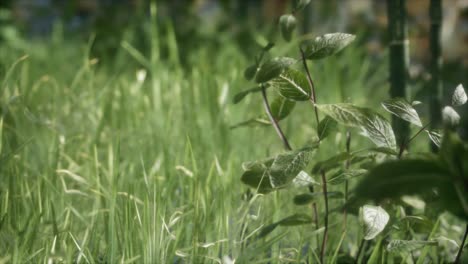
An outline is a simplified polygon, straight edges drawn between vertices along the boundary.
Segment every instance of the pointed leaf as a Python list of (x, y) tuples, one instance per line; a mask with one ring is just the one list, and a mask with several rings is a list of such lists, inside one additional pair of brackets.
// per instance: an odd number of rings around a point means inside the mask
[(331, 133), (337, 131), (337, 127), (338, 125), (336, 121), (328, 116), (327, 116), (321, 120), (318, 125), (317, 129), (317, 133), (320, 140), (322, 140), (329, 136)]
[(452, 97), (452, 105), (455, 106), (460, 106), (466, 103), (468, 99), (467, 95), (462, 84), (459, 84), (456, 88)]
[(401, 98), (394, 98), (396, 99), (391, 99), (383, 102), (382, 105), (384, 109), (396, 116), (417, 126), (422, 127), (422, 124), (418, 114), (411, 104), (406, 101), (405, 99)]
[(243, 163), (244, 172), (241, 178), (242, 182), (247, 185), (258, 190), (259, 193), (268, 193), (284, 187), (292, 183), (298, 174), (306, 167), (309, 162), (310, 156), (315, 147), (310, 147), (308, 148), (304, 148), (297, 151), (293, 151), (278, 155), (273, 158), (270, 158), (259, 161)]
[(380, 206), (364, 205), (360, 214), (360, 220), (364, 228), (364, 240), (371, 240), (377, 236), (377, 235), (383, 231), (389, 220), (389, 216), (387, 212), (382, 208)]
[(347, 180), (357, 177), (365, 175), (368, 171), (364, 169), (358, 169), (354, 170), (341, 170), (336, 173), (333, 174), (327, 182), (328, 183), (332, 185), (337, 185), (342, 183)]
[(449, 172), (444, 168), (440, 166), (436, 160), (430, 159), (425, 160), (419, 159), (410, 159), (406, 160), (390, 161), (380, 164), (371, 169), (369, 172), (358, 185), (355, 190), (357, 196), (367, 199), (373, 199), (379, 201), (388, 198), (396, 198), (405, 195), (419, 194), (423, 192), (427, 191), (436, 186), (450, 182)]
[(269, 166), (273, 163), (273, 159), (272, 158), (261, 161), (251, 162), (246, 162), (242, 164), (245, 172), (242, 174), (241, 181), (245, 184), (251, 187), (256, 189), (260, 193), (268, 193), (274, 191), (274, 189), (271, 185), (268, 174), (268, 170)]
[(298, 174), (293, 180), (293, 185), (297, 187), (308, 187), (314, 185), (320, 185), (320, 183), (319, 183), (312, 178), (307, 172), (303, 171), (302, 171), (298, 173)]
[(260, 87), (252, 87), (254, 88), (247, 89), (240, 92), (236, 94), (233, 98), (233, 103), (236, 104), (243, 100), (247, 95), (251, 93), (259, 92), (263, 89)]
[(279, 93), (284, 97), (290, 99), (290, 100), (301, 101), (309, 100), (311, 95), (310, 89), (308, 83), (306, 76), (301, 72), (297, 70), (293, 69), (287, 69), (280, 75), (276, 78), (272, 79), (269, 83), (272, 87), (278, 89)]
[(312, 0), (295, 0), (294, 3), (294, 8), (295, 6), (294, 10), (297, 11), (295, 12), (300, 11), (306, 7), (311, 1)]
[(291, 113), (294, 108), (296, 103), (295, 102), (281, 96), (276, 96), (276, 97), (273, 101), (270, 106), (273, 118), (277, 121), (279, 121), (285, 118)]
[(383, 239), (381, 236), (377, 241), (376, 245), (375, 245), (373, 250), (367, 262), (367, 264), (377, 264), (381, 263), (381, 259), (383, 248), (382, 243)]
[(282, 15), (279, 20), (281, 33), (284, 40), (288, 41), (288, 42), (292, 39), (292, 35), (296, 27), (296, 17), (295, 19), (294, 15), (288, 14), (284, 14), (286, 15)]
[(443, 108), (442, 113), (442, 120), (444, 124), (445, 125), (449, 127), (454, 127), (458, 125), (460, 121), (460, 117), (458, 113), (450, 106), (447, 106)]
[(258, 235), (259, 238), (265, 237), (266, 236), (275, 230), (279, 225), (278, 223), (274, 223), (263, 227), (260, 231)]
[(292, 58), (286, 57), (278, 57), (270, 60), (261, 65), (256, 75), (256, 82), (259, 83), (263, 83), (268, 81), (274, 78), (279, 76), (285, 69), (296, 62), (296, 60)]
[(272, 124), (268, 120), (260, 118), (253, 118), (251, 119), (237, 123), (231, 126), (230, 125), (230, 129), (235, 129), (240, 127), (251, 126), (267, 126)]
[(407, 240), (392, 240), (387, 246), (387, 251), (393, 253), (409, 253), (415, 250), (423, 248), (425, 246), (437, 246), (439, 242), (435, 241), (427, 241)]
[(360, 128), (362, 130), (362, 134), (374, 142), (377, 146), (395, 149), (396, 147), (396, 140), (391, 126), (389, 122), (379, 114), (372, 111), (371, 109), (358, 107), (351, 104), (344, 103), (340, 104), (317, 104), (316, 106), (327, 115), (334, 119), (339, 123), (347, 126)]
[(425, 130), (425, 131), (428, 135), (429, 139), (438, 147), (440, 147), (442, 139), (442, 134), (436, 131)]
[(247, 67), (244, 72), (244, 78), (249, 81), (253, 79), (254, 78), (256, 73), (258, 69), (257, 65), (252, 65), (248, 67)]
[(301, 150), (277, 155), (274, 160), (269, 170), (269, 173), (271, 185), (275, 188), (279, 188), (288, 184), (292, 182), (297, 175), (308, 165), (313, 148), (306, 148)]
[(324, 58), (333, 55), (337, 53), (351, 43), (355, 39), (354, 35), (343, 33), (332, 33), (316, 37), (314, 40), (310, 40), (302, 42), (302, 48), (304, 51), (306, 58), (310, 60), (315, 60)]
[(278, 222), (277, 223), (282, 226), (292, 226), (303, 225), (312, 223), (313, 219), (307, 214), (300, 213), (289, 216), (283, 219)]
[(366, 149), (366, 151), (371, 152), (380, 153), (390, 155), (394, 155), (394, 156), (398, 155), (398, 152), (393, 149), (388, 148), (384, 147), (374, 147), (376, 148), (372, 148)]

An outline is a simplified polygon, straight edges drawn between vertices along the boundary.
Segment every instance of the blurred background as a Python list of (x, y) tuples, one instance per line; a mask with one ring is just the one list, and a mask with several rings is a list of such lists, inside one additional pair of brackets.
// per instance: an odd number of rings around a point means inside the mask
[[(93, 33), (96, 37), (94, 51), (101, 56), (111, 55), (119, 46), (126, 29), (131, 28), (143, 34), (144, 28), (149, 21), (149, 0), (1, 0), (0, 5), (0, 37), (4, 46), (18, 37), (35, 38), (48, 38), (58, 26), (69, 38), (87, 40)], [(267, 34), (270, 27), (279, 16), (291, 9), (292, 0), (257, 0), (241, 1), (219, 0), (158, 0), (157, 5), (157, 13), (159, 32), (163, 34), (169, 30), (174, 30), (179, 49), (184, 58), (186, 53), (200, 45), (215, 45), (219, 38), (219, 34), (226, 33), (233, 36), (246, 53), (250, 52), (249, 47), (256, 47), (248, 43), (255, 40), (253, 31), (262, 31)], [(386, 30), (386, 17), (385, 0), (314, 0), (300, 19), (302, 32), (311, 32), (315, 34), (336, 31), (357, 33), (365, 42), (366, 49), (371, 53), (380, 53), (385, 46)], [(468, 0), (444, 0), (442, 40), (443, 52), (446, 63), (462, 64), (465, 69), (468, 64)], [(412, 0), (407, 2), (411, 55), (413, 59), (414, 71), (428, 59), (429, 5), (430, 0)], [(139, 43), (140, 48), (144, 49), (144, 43)]]

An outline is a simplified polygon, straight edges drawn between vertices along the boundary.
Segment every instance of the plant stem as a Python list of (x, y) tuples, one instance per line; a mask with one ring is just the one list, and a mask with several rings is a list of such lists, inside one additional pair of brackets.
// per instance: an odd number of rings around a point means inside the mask
[(270, 120), (278, 135), (282, 141), (286, 150), (292, 150), (292, 149), (287, 139), (279, 125), (279, 124), (275, 118), (273, 117), (269, 103), (267, 98), (266, 91), (265, 87), (262, 84), (262, 89), (263, 103), (267, 114)]
[(359, 259), (364, 247), (365, 241), (363, 238), (360, 243), (360, 244), (357, 254), (355, 261), (355, 264), (357, 264), (359, 261)]
[(311, 93), (311, 97), (310, 100), (312, 103), (314, 108), (315, 116), (317, 124), (317, 126), (319, 122), (319, 118), (317, 108), (316, 106), (317, 100), (315, 88), (315, 86), (311, 77), (311, 76), (307, 63), (304, 52), (300, 47), (301, 56), (303, 64), (304, 67), (306, 72), (307, 78), (309, 85)]
[[(315, 225), (315, 229), (317, 230), (319, 229), (319, 225), (318, 214), (317, 206), (316, 202), (313, 202), (312, 204), (312, 208), (313, 218)], [(314, 193), (314, 189), (313, 186), (309, 186), (309, 191), (310, 193)], [(320, 244), (318, 236), (316, 236), (316, 240), (317, 246)]]
[(465, 228), (465, 232), (463, 237), (462, 242), (459, 249), (454, 263), (457, 264), (461, 263), (460, 260), (462, 253), (463, 249), (465, 245), (468, 234), (468, 223)]
[[(350, 131), (348, 130), (346, 133), (346, 151), (349, 155), (350, 152), (351, 136), (351, 135)], [(346, 179), (345, 182), (345, 190), (344, 195), (345, 205), (347, 204), (348, 198), (348, 194), (349, 186), (348, 179)], [(343, 212), (344, 216), (344, 218), (343, 229), (346, 230), (347, 224), (347, 215), (346, 206)], [(348, 171), (350, 166), (350, 160), (349, 157), (346, 161), (345, 166), (345, 170)]]
[[(442, 83), (441, 74), (442, 62), (440, 38), (441, 37), (442, 9), (442, 0), (431, 0), (429, 10), (430, 21), (431, 25), (430, 30), (430, 52), (431, 50), (430, 67), (431, 80), (429, 83), (429, 92), (430, 98), (429, 105), (429, 109), (432, 126), (431, 128), (435, 128), (440, 125), (441, 119)], [(433, 143), (431, 143), (431, 149), (434, 153), (439, 148)]]
[[(406, 89), (407, 67), (409, 60), (407, 47), (408, 41), (406, 36), (407, 34), (406, 21), (405, 0), (387, 0), (388, 22), (388, 26), (390, 38), (390, 77), (390, 96), (393, 98), (401, 97), (402, 98), (406, 98)], [(407, 140), (409, 133), (409, 125), (406, 121), (402, 120), (395, 116), (392, 116), (392, 125), (395, 131), (397, 141), (400, 145)]]
[(398, 159), (401, 159), (403, 153), (406, 148), (408, 147), (412, 140), (413, 140), (423, 131), (432, 123), (430, 121), (429, 123), (425, 125), (425, 126), (418, 130), (418, 132), (405, 142), (402, 142), (400, 146), (400, 149), (398, 155)]
[(322, 264), (325, 263), (324, 260), (325, 253), (326, 249), (326, 244), (328, 236), (328, 216), (329, 210), (328, 203), (327, 188), (327, 184), (325, 174), (326, 173), (322, 170), (321, 172), (322, 178), (323, 191), (324, 195), (325, 205), (324, 226), (324, 232), (320, 256), (320, 260)]

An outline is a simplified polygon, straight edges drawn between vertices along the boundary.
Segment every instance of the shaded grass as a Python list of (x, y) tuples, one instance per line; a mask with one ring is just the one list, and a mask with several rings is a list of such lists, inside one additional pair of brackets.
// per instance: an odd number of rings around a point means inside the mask
[[(233, 94), (250, 86), (242, 77), (244, 67), (249, 64), (235, 46), (226, 42), (223, 49), (215, 54), (209, 48), (193, 51), (192, 69), (183, 69), (178, 63), (177, 47), (171, 39), (171, 60), (161, 60), (154, 41), (153, 54), (142, 54), (132, 46), (132, 37), (128, 38), (112, 62), (91, 57), (90, 44), (69, 43), (56, 36), (49, 42), (31, 43), (23, 49), (9, 47), (0, 51), (2, 72), (1, 103), (3, 115), (3, 131), (0, 170), (0, 256), (14, 263), (58, 261), (92, 263), (218, 263), (227, 255), (241, 263), (290, 262), (318, 259), (313, 252), (319, 248), (315, 238), (323, 234), (310, 225), (286, 230), (280, 228), (264, 240), (251, 240), (261, 227), (295, 212), (312, 209), (290, 205), (292, 196), (300, 191), (284, 192), (244, 199), (246, 188), (240, 181), (242, 161), (260, 159), (281, 151), (282, 146), (272, 129), (260, 128), (229, 130), (230, 124), (262, 114), (261, 98), (253, 95), (239, 105), (231, 105)], [(387, 93), (384, 62), (379, 67), (365, 57), (358, 46), (337, 57), (312, 65), (312, 75), (317, 86), (319, 102), (326, 103), (342, 101), (374, 105)], [(296, 114), (282, 123), (295, 149), (315, 137), (312, 107), (302, 103), (295, 110)], [(342, 243), (345, 252), (356, 251), (360, 239), (355, 218), (350, 216), (349, 230), (344, 237), (341, 232), (331, 232), (329, 239), (329, 256), (339, 251), (335, 246)], [(322, 145), (314, 160), (321, 160), (345, 149), (344, 134), (342, 133)], [(330, 227), (336, 230), (342, 226), (342, 216), (334, 212), (330, 217)], [(369, 142), (355, 138), (351, 149), (363, 148)], [(146, 80), (138, 81), (137, 74), (146, 71)], [(18, 61), (26, 53), (29, 57)]]

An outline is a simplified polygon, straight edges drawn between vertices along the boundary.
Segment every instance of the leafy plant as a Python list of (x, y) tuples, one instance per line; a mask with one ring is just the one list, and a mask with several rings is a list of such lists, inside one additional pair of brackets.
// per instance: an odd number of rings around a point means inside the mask
[[(255, 80), (256, 86), (235, 95), (234, 102), (238, 103), (247, 96), (261, 92), (266, 115), (257, 118), (242, 122), (238, 126), (260, 123), (273, 126), (287, 151), (262, 160), (244, 163), (241, 181), (261, 194), (268, 195), (272, 192), (284, 190), (308, 190), (294, 196), (293, 203), (299, 206), (312, 205), (312, 216), (299, 212), (260, 229), (257, 239), (262, 239), (280, 226), (292, 226), (315, 223), (315, 229), (324, 231), (322, 239), (314, 243), (313, 254), (316, 260), (324, 264), (331, 255), (329, 238), (330, 234), (329, 225), (331, 214), (341, 214), (344, 228), (338, 232), (335, 228), (332, 235), (342, 234), (331, 261), (335, 261), (347, 230), (348, 214), (360, 211), (359, 218), (363, 228), (355, 261), (359, 261), (367, 240), (378, 238), (374, 249), (368, 260), (372, 263), (377, 263), (384, 249), (389, 253), (402, 255), (429, 246), (436, 246), (438, 242), (404, 238), (398, 238), (397, 234), (403, 230), (411, 236), (413, 229), (407, 229), (407, 224), (397, 232), (387, 224), (411, 219), (400, 213), (387, 213), (406, 209), (399, 203), (402, 196), (418, 196), (430, 205), (436, 216), (446, 210), (464, 221), (468, 221), (468, 162), (468, 146), (460, 140), (455, 131), (460, 119), (454, 108), (466, 103), (467, 97), (461, 85), (456, 88), (451, 105), (444, 108), (441, 112), (444, 123), (443, 133), (426, 129), (431, 123), (425, 124), (412, 104), (399, 96), (382, 102), (382, 108), (399, 120), (396, 128), (377, 110), (349, 103), (318, 103), (315, 86), (308, 64), (312, 61), (325, 59), (338, 53), (354, 41), (355, 36), (347, 33), (332, 33), (300, 41), (297, 46), (299, 58), (283, 56), (274, 58), (272, 42), (261, 49), (253, 64), (245, 70), (246, 80)], [(311, 103), (315, 119), (316, 140), (294, 151), (279, 122), (292, 115), (296, 105), (305, 102)], [(323, 160), (311, 160), (315, 153), (320, 151), (322, 144), (330, 144), (324, 139), (343, 128), (347, 131), (346, 150)], [(304, 8), (310, 1), (296, 1), (293, 13), (282, 15), (279, 21), (280, 34), (286, 42), (292, 41), (296, 23), (296, 12)], [(407, 152), (413, 140), (425, 131), (435, 145), (440, 146), (439, 154), (427, 153), (416, 155)], [(352, 152), (350, 142), (354, 129), (376, 146)], [(403, 123), (419, 129), (412, 137), (396, 139), (395, 132)], [(329, 202), (333, 197), (338, 206), (331, 210)], [(275, 98), (271, 104), (267, 98), (272, 93)], [(344, 186), (344, 192), (331, 190)], [(315, 187), (320, 187), (322, 191), (315, 191)], [(355, 188), (349, 190), (350, 182)], [(368, 204), (372, 200), (376, 205)]]

